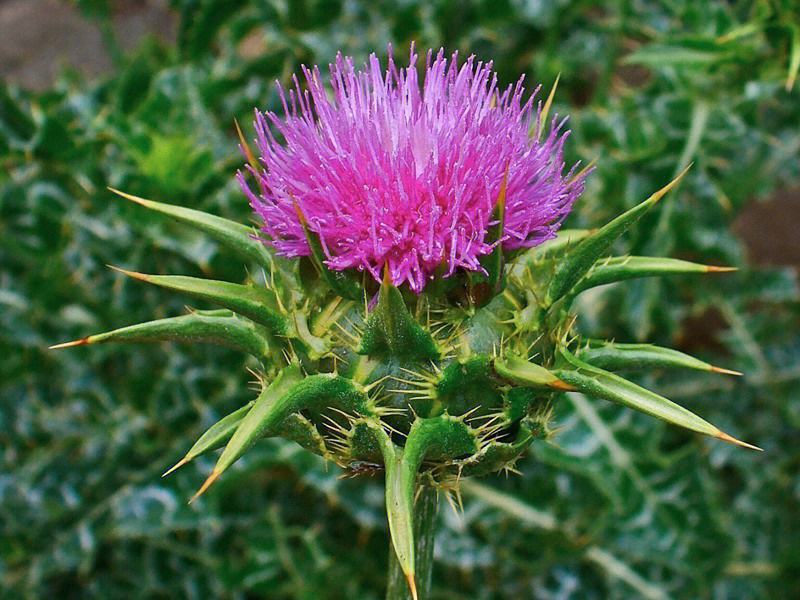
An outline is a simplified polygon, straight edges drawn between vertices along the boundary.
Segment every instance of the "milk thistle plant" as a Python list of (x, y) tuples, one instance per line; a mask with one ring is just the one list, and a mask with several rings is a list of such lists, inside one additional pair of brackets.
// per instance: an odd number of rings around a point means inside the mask
[(572, 301), (588, 288), (638, 277), (718, 272), (730, 269), (665, 258), (607, 255), (612, 244), (674, 187), (686, 171), (638, 205), (596, 230), (559, 230), (592, 168), (565, 167), (566, 119), (547, 121), (554, 90), (540, 103), (536, 90), (525, 100), (522, 82), (500, 89), (491, 64), (428, 52), (421, 78), (413, 47), (408, 66), (400, 68), (391, 57), (385, 70), (374, 54), (360, 71), (347, 57), (338, 56), (330, 69), (330, 91), (316, 69), (306, 69), (290, 90), (280, 92), (284, 115), (256, 112), (257, 156), (238, 130), (246, 165), (237, 177), (260, 222), (260, 230), (195, 210), (116, 193), (140, 205), (199, 229), (259, 269), (265, 277), (243, 284), (172, 275), (151, 275), (118, 269), (126, 275), (221, 307), (125, 327), (56, 346), (167, 340), (223, 344), (253, 355), (261, 364), (259, 396), (210, 427), (168, 473), (206, 453), (223, 448), (214, 468), (194, 498), (207, 491), (250, 447), (263, 437), (284, 437), (333, 462), (352, 475), (382, 471), (392, 547), (388, 596), (394, 598), (428, 595), (436, 494), (458, 500), (459, 482), (466, 477), (509, 470), (532, 443), (551, 436), (551, 408), (562, 394), (574, 392), (627, 406), (686, 429), (751, 448), (681, 406), (618, 375), (617, 371), (674, 367), (735, 374), (669, 348), (584, 338), (576, 329)]

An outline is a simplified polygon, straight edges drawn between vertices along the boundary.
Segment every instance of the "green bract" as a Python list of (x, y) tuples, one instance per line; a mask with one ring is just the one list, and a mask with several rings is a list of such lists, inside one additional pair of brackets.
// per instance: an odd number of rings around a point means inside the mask
[[(115, 341), (127, 342), (169, 340), (224, 344), (255, 356), (262, 364), (261, 391), (257, 398), (212, 426), (172, 470), (213, 449), (224, 447), (215, 467), (197, 494), (202, 493), (261, 438), (284, 437), (356, 474), (367, 466), (385, 471), (387, 513), (394, 550), (415, 595), (414, 503), (420, 485), (456, 494), (460, 478), (513, 468), (514, 463), (531, 443), (549, 437), (551, 407), (561, 394), (574, 392), (619, 403), (684, 428), (748, 447), (684, 408), (615, 374), (617, 370), (671, 367), (727, 372), (679, 352), (644, 344), (623, 344), (580, 338), (570, 306), (578, 293), (595, 286), (642, 276), (700, 273), (724, 270), (679, 260), (644, 257), (606, 257), (612, 244), (678, 182), (679, 178), (595, 232), (566, 230), (549, 243), (513, 256), (487, 256), (488, 278), (465, 273), (430, 284), (420, 296), (402, 291), (385, 279), (381, 285), (327, 269), (321, 251), (291, 263), (272, 255), (249, 228), (212, 215), (121, 194), (128, 199), (197, 228), (265, 270), (264, 281), (245, 285), (187, 277), (149, 275), (119, 270), (126, 275), (224, 307), (127, 327), (56, 346), (63, 347)], [(312, 249), (318, 247), (309, 231)]]

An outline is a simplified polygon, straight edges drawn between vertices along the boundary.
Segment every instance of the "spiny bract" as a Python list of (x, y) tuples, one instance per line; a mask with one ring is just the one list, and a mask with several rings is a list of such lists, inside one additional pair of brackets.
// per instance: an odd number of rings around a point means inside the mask
[[(444, 267), (423, 282), (386, 255), (380, 282), (373, 278), (374, 265), (365, 271), (341, 270), (319, 232), (319, 220), (312, 227), (303, 214), (311, 204), (298, 197), (294, 222), (283, 214), (287, 242), (303, 257), (291, 260), (275, 255), (250, 227), (197, 211), (117, 193), (139, 204), (201, 230), (246, 260), (263, 268), (264, 278), (244, 284), (122, 271), (129, 276), (220, 306), (219, 310), (195, 310), (186, 315), (131, 326), (56, 346), (65, 347), (97, 343), (169, 340), (224, 344), (255, 356), (262, 365), (259, 397), (211, 426), (172, 470), (209, 451), (224, 448), (200, 495), (261, 438), (278, 436), (291, 440), (354, 473), (383, 469), (386, 481), (386, 504), (393, 547), (415, 595), (413, 511), (416, 491), (421, 484), (456, 494), (460, 478), (509, 469), (532, 442), (548, 438), (552, 403), (564, 392), (577, 392), (624, 405), (688, 429), (748, 447), (686, 409), (615, 374), (620, 370), (672, 367), (727, 372), (679, 352), (646, 344), (626, 344), (582, 338), (574, 329), (573, 299), (589, 288), (631, 278), (728, 270), (673, 259), (606, 255), (613, 242), (659, 201), (682, 176), (597, 231), (568, 230), (533, 248), (506, 244), (509, 183), (515, 179), (518, 161), (510, 160), (494, 169), (498, 188), (475, 243), (486, 251), (472, 255), (480, 264), (447, 270), (447, 253), (436, 255)], [(242, 147), (262, 192), (256, 204), (270, 194), (283, 194), (273, 188), (283, 175), (266, 175), (277, 150), (273, 142), (264, 142), (264, 122), (259, 120), (264, 164), (258, 163), (240, 133)], [(558, 169), (550, 173), (562, 194), (584, 175), (579, 173), (562, 182), (559, 145)], [(546, 117), (549, 101), (536, 113), (535, 137)], [(517, 182), (514, 202), (524, 204), (526, 189)], [(563, 216), (557, 210), (539, 226), (550, 226)], [(486, 87), (489, 75), (482, 72), (476, 87)], [(307, 110), (303, 126), (313, 127)], [(283, 211), (287, 204), (271, 204)]]

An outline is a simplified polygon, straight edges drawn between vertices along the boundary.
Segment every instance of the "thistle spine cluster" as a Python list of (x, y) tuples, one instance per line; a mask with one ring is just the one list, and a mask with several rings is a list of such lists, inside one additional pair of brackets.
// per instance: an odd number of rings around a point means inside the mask
[[(397, 288), (387, 275), (379, 286), (362, 275), (328, 269), (313, 231), (304, 230), (313, 253), (301, 262), (276, 258), (247, 227), (213, 215), (115, 192), (144, 207), (199, 229), (249, 262), (263, 267), (264, 282), (242, 284), (179, 276), (150, 275), (119, 269), (123, 274), (221, 307), (216, 310), (193, 310), (187, 315), (144, 323), (54, 346), (65, 347), (111, 342), (173, 341), (222, 344), (257, 357), (262, 367), (259, 396), (210, 427), (167, 474), (202, 455), (222, 447), (217, 464), (194, 498), (206, 491), (254, 444), (264, 437), (284, 437), (358, 475), (364, 469), (385, 471), (387, 516), (394, 551), (415, 595), (414, 498), (420, 484), (456, 494), (461, 478), (512, 468), (531, 442), (548, 437), (551, 406), (562, 393), (576, 392), (627, 406), (686, 429), (751, 448), (683, 407), (622, 377), (616, 372), (632, 369), (683, 368), (734, 374), (677, 351), (645, 344), (627, 344), (582, 338), (575, 329), (571, 303), (585, 289), (637, 277), (718, 272), (728, 269), (669, 259), (646, 257), (606, 257), (609, 247), (676, 184), (679, 178), (598, 230), (563, 231), (552, 241), (514, 256), (499, 249), (494, 267), (484, 274), (464, 273), (418, 295)], [(504, 185), (496, 203), (502, 210)]]

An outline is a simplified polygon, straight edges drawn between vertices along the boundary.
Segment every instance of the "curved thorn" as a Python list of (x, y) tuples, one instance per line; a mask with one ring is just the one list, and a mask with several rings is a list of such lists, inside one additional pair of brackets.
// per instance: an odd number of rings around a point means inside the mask
[(745, 442), (731, 436), (723, 431), (719, 431), (715, 437), (726, 442), (746, 448), (758, 451), (763, 452), (763, 449), (754, 445)]
[(673, 180), (653, 194), (651, 196), (649, 200), (655, 205), (657, 203), (672, 189), (680, 182), (693, 165), (691, 161)]
[(161, 475), (162, 478), (167, 476), (181, 467), (190, 462), (188, 458), (184, 457), (177, 463), (166, 471)]
[(123, 198), (133, 202), (142, 206), (148, 207), (147, 201), (143, 198), (133, 195), (127, 193), (109, 186), (106, 188), (113, 193)]
[(415, 575), (412, 571), (405, 574), (411, 594), (413, 600), (418, 600), (418, 594), (415, 581)]
[(58, 344), (52, 345), (47, 348), (53, 350), (61, 349), (86, 345), (91, 343), (89, 335), (80, 339)]
[(737, 376), (741, 376), (744, 374), (738, 371), (714, 366), (712, 365), (710, 368), (711, 371), (716, 373)]
[(219, 477), (222, 471), (215, 469), (212, 472), (204, 482), (198, 491), (191, 498), (188, 503), (191, 504), (211, 487)]
[(149, 276), (146, 274), (139, 272), (127, 270), (113, 265), (108, 264), (107, 267), (113, 270), (121, 273), (132, 278), (143, 281), (147, 281)]

